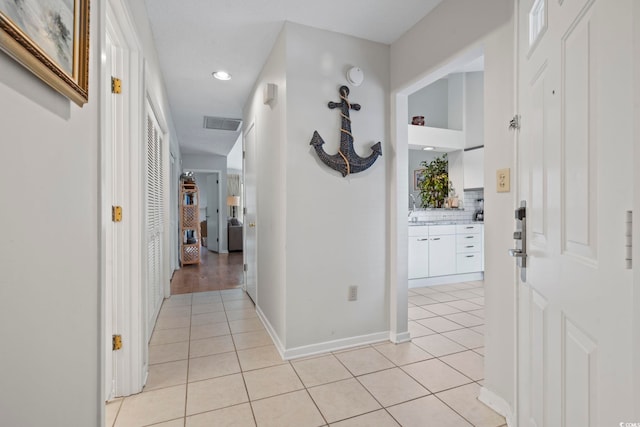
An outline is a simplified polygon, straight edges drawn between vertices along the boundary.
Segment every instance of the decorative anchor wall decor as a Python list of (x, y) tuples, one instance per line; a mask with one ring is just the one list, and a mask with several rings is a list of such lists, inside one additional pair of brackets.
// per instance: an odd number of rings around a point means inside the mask
[(372, 152), (369, 156), (365, 158), (358, 156), (353, 147), (354, 138), (351, 132), (350, 108), (359, 111), (361, 107), (359, 104), (351, 104), (348, 100), (349, 89), (345, 86), (341, 86), (339, 91), (342, 102), (338, 103), (332, 102), (327, 103), (330, 109), (340, 108), (342, 117), (340, 130), (341, 134), (340, 147), (337, 154), (331, 155), (327, 154), (322, 147), (325, 142), (316, 130), (315, 130), (310, 143), (315, 149), (321, 161), (331, 168), (340, 172), (344, 178), (350, 174), (360, 172), (366, 170), (376, 161), (377, 157), (382, 155), (381, 142), (378, 142), (371, 147)]

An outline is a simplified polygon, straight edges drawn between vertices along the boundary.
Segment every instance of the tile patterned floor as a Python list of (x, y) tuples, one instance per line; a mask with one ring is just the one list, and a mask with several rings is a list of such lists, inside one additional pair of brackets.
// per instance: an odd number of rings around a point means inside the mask
[(505, 420), (476, 399), (483, 377), (483, 282), (469, 282), (434, 287), (411, 289), (409, 293), (409, 326), (414, 341), (398, 345), (387, 342), (290, 361), (283, 362), (258, 318), (252, 303), (240, 289), (223, 290), (173, 296), (164, 302), (150, 345), (150, 371), (147, 385), (142, 393), (107, 403), (107, 427), (192, 427), (229, 426), (288, 427), (323, 426), (356, 427), (416, 426), (453, 427), (461, 426), (496, 427), (505, 425)]

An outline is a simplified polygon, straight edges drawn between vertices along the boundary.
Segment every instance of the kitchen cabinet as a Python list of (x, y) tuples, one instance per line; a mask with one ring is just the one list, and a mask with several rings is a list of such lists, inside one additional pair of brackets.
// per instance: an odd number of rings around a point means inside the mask
[(465, 150), (463, 156), (463, 168), (464, 166), (463, 179), (464, 189), (473, 189), (484, 188), (484, 147), (474, 148)]
[(428, 261), (429, 257), (429, 226), (412, 226), (409, 230), (408, 269), (408, 278), (411, 279), (429, 277), (429, 265)]
[(444, 225), (442, 226), (431, 226), (429, 232), (429, 276), (439, 276), (456, 274), (456, 225)]
[(460, 224), (456, 226), (456, 273), (461, 274), (483, 271), (483, 224)]

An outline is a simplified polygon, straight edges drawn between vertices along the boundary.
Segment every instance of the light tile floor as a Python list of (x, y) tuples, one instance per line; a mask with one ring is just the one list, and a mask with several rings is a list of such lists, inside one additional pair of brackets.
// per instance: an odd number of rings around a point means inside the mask
[(497, 427), (506, 425), (504, 419), (476, 399), (483, 377), (483, 320), (484, 291), (482, 281), (409, 289), (409, 327), (413, 342), (397, 345), (387, 342), (290, 361), (283, 361), (258, 318), (252, 303), (240, 289), (224, 290), (173, 296), (164, 302), (150, 345), (150, 366), (147, 384), (143, 393), (109, 402), (106, 407), (106, 425), (110, 427), (177, 427), (268, 426), (281, 427), (330, 426), (349, 427), (424, 426), (453, 427), (462, 426)]

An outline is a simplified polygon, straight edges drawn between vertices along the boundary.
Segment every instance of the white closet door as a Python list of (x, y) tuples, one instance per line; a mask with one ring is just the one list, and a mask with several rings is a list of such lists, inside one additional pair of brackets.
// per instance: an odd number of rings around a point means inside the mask
[(163, 166), (162, 133), (156, 117), (151, 108), (147, 107), (147, 111), (146, 186), (146, 215), (147, 271), (146, 299), (147, 303), (147, 340), (149, 340), (163, 299), (163, 270), (162, 266), (163, 256), (163, 243), (165, 223), (164, 212), (164, 184), (163, 179), (164, 175)]

